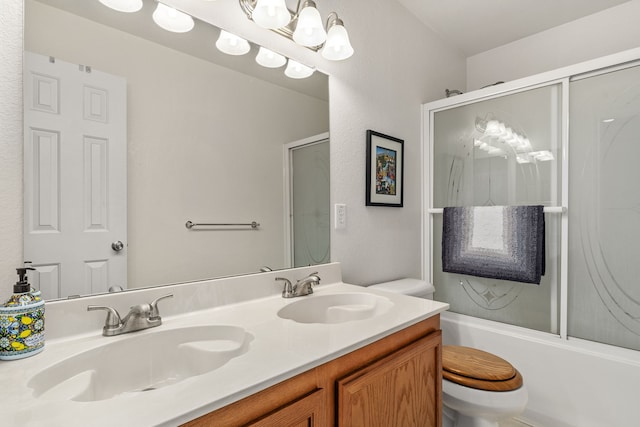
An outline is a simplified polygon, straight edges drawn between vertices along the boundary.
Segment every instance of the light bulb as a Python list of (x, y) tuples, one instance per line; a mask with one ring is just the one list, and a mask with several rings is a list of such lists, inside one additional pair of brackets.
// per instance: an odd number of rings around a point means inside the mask
[(230, 33), (224, 30), (221, 30), (220, 35), (216, 43), (217, 48), (224, 53), (231, 55), (243, 55), (249, 52), (250, 48), (248, 41), (240, 37)]
[(307, 1), (304, 7), (300, 13), (297, 21), (296, 28), (293, 34), (293, 38), (295, 42), (303, 46), (310, 47), (318, 46), (325, 42), (327, 35), (324, 29), (321, 17), (315, 6), (315, 3), (311, 1)]
[(321, 53), (324, 58), (330, 60), (343, 60), (353, 56), (354, 50), (350, 43), (349, 37), (347, 31), (340, 20), (337, 20), (336, 24), (330, 27), (327, 36), (326, 41)]
[(290, 78), (299, 79), (306, 78), (312, 75), (314, 71), (314, 69), (299, 63), (289, 58), (287, 66), (285, 70), (285, 75)]
[(291, 20), (291, 14), (286, 5), (285, 0), (258, 0), (251, 16), (252, 20), (258, 25), (267, 29), (275, 29), (285, 27)]
[(283, 66), (286, 62), (286, 58), (283, 56), (261, 46), (256, 57), (256, 62), (261, 65), (268, 68), (277, 68)]
[(152, 16), (153, 19), (156, 24), (165, 30), (178, 33), (182, 33), (190, 31), (195, 25), (192, 17), (187, 14), (165, 5), (159, 2), (158, 5)]
[(99, 0), (102, 4), (114, 10), (121, 12), (125, 12), (130, 13), (139, 11), (142, 8), (143, 4), (142, 0)]
[(489, 120), (486, 124), (485, 132), (489, 135), (497, 135), (500, 133), (500, 129), (499, 122), (496, 120)]

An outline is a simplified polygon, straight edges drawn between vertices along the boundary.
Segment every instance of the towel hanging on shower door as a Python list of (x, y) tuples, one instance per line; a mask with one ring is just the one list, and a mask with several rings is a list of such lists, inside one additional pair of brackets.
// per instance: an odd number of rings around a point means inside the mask
[(442, 267), (444, 272), (456, 273), (497, 279), (539, 284), (545, 272), (545, 230), (543, 206), (494, 206), (472, 207), (445, 207), (443, 213), (442, 254)]

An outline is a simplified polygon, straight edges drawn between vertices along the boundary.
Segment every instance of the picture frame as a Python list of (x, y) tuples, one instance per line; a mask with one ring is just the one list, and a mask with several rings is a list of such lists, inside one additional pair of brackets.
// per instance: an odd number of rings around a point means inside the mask
[(404, 158), (404, 140), (371, 130), (367, 130), (366, 135), (367, 140), (366, 161), (366, 206), (403, 207), (403, 180)]

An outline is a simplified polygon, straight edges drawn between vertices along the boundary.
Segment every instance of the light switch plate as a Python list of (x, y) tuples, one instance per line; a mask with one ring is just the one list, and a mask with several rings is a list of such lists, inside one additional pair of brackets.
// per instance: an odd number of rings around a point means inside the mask
[(335, 229), (345, 229), (346, 227), (346, 204), (335, 204)]

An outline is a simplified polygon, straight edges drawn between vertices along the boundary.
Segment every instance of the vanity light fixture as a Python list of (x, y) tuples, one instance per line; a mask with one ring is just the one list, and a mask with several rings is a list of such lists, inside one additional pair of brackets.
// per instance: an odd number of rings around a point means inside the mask
[(284, 73), (288, 77), (295, 79), (299, 79), (306, 78), (310, 76), (314, 73), (314, 69), (300, 63), (294, 60), (290, 59), (289, 58), (287, 66)]
[(183, 12), (177, 10), (162, 3), (158, 2), (158, 4), (152, 15), (152, 17), (155, 23), (162, 28), (168, 31), (179, 33), (184, 33), (190, 31), (195, 25), (193, 18), (189, 15)]
[[(251, 47), (248, 41), (240, 37), (221, 29), (219, 38), (216, 42), (216, 47), (224, 53), (231, 55), (243, 55), (249, 52)], [(259, 65), (269, 68), (277, 68), (282, 67), (287, 62), (287, 58), (264, 47), (260, 47), (255, 59)], [(309, 77), (313, 74), (315, 70), (296, 61), (289, 59), (284, 73), (287, 77), (295, 79), (301, 79)]]
[(102, 4), (114, 10), (121, 12), (131, 13), (139, 11), (142, 8), (143, 4), (142, 0), (99, 0)]
[(258, 53), (256, 57), (256, 62), (260, 65), (269, 68), (278, 68), (284, 65), (287, 61), (286, 57), (285, 57), (266, 48), (260, 47)]
[(231, 55), (243, 55), (249, 52), (250, 48), (248, 41), (240, 37), (228, 32), (224, 30), (220, 30), (220, 35), (216, 43), (217, 48), (224, 53)]
[(343, 60), (348, 58), (353, 55), (354, 50), (350, 43), (349, 37), (342, 21), (335, 12), (330, 12), (327, 22), (328, 33), (326, 41), (321, 51), (321, 55), (326, 59), (331, 60)]
[(288, 9), (284, 0), (239, 0), (240, 6), (250, 20), (254, 21), (258, 25), (264, 28), (270, 29), (279, 34), (292, 40), (298, 44), (315, 51), (322, 49), (321, 53), (324, 58), (330, 60), (344, 60), (353, 55), (354, 50), (350, 42), (348, 34), (343, 22), (334, 11), (330, 13), (325, 26), (313, 0), (299, 0), (295, 11)]
[(293, 34), (293, 40), (300, 45), (307, 47), (313, 47), (321, 45), (326, 41), (327, 34), (324, 28), (321, 16), (316, 7), (316, 3), (311, 0), (305, 0), (298, 16), (295, 30)]
[(267, 29), (275, 29), (287, 26), (290, 22), (292, 17), (286, 5), (285, 0), (257, 0), (255, 7), (252, 14), (253, 21), (260, 26)]

